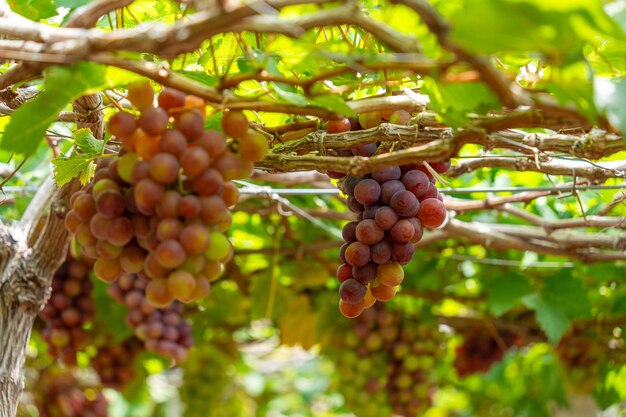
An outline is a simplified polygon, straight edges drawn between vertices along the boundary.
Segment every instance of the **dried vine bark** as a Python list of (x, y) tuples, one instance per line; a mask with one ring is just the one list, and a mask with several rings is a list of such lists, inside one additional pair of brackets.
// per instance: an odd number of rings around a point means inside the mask
[[(23, 368), (26, 349), (34, 320), (49, 298), (52, 276), (62, 263), (67, 250), (69, 235), (65, 228), (64, 221), (65, 214), (69, 209), (69, 198), (78, 189), (78, 182), (74, 181), (60, 189), (56, 188), (52, 179), (48, 178), (33, 199), (23, 218), (18, 224), (9, 226), (0, 224), (0, 417), (15, 417), (23, 384)], [(81, 97), (74, 102), (74, 109), (79, 114), (77, 128), (90, 128), (96, 137), (103, 137), (104, 129), (103, 114), (100, 108), (101, 100), (98, 95)], [(42, 230), (38, 229), (44, 210), (50, 205)]]

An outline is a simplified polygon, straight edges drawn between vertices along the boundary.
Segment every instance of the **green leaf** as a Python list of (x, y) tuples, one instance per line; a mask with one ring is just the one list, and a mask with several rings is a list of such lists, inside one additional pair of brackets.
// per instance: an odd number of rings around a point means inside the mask
[(104, 82), (105, 67), (89, 63), (82, 63), (69, 67), (53, 66), (45, 73), (44, 90), (40, 92), (36, 98), (20, 107), (12, 114), (10, 122), (6, 126), (2, 140), (2, 148), (27, 156), (31, 155), (36, 149), (41, 140), (45, 137), (46, 130), (56, 119), (58, 114), (76, 97), (94, 88), (101, 86)]
[(556, 306), (568, 316), (568, 317), (582, 319), (591, 317), (591, 303), (589, 299), (588, 294), (581, 280), (575, 277), (571, 276), (571, 271), (565, 270), (558, 274), (545, 278), (544, 283), (544, 287), (541, 292), (541, 296), (549, 303)]
[(325, 108), (329, 110), (334, 111), (344, 116), (350, 117), (355, 116), (355, 112), (349, 107), (340, 95), (334, 94), (330, 94), (326, 95), (317, 96), (309, 101), (310, 104)]
[(619, 128), (622, 132), (626, 132), (626, 114), (623, 109), (626, 108), (626, 78), (620, 78), (608, 79), (604, 78), (596, 78), (594, 84), (594, 97), (597, 107), (605, 112), (608, 119), (611, 124)]
[(55, 5), (52, 0), (9, 0), (8, 3), (12, 10), (21, 15), (29, 19), (37, 21), (43, 19), (55, 16), (57, 14)]
[(300, 106), (306, 106), (310, 101), (302, 94), (298, 92), (290, 86), (282, 83), (271, 82), (270, 84), (273, 86), (275, 92), (282, 98), (288, 102), (295, 105)]
[(88, 176), (84, 172), (91, 172), (90, 167), (94, 158), (90, 156), (78, 155), (74, 155), (69, 157), (61, 157), (55, 158), (52, 162), (54, 166), (54, 178), (57, 185), (61, 186), (69, 182), (74, 178), (81, 175), (81, 182), (84, 184), (89, 181), (90, 177), (85, 181), (82, 180)]
[(498, 277), (490, 282), (487, 287), (488, 295), (487, 304), (493, 313), (499, 316), (511, 309), (525, 296), (529, 294), (533, 291), (533, 287), (529, 279), (522, 275), (517, 274), (513, 275), (503, 275)]
[(546, 334), (549, 340), (554, 344), (558, 342), (570, 326), (571, 322), (565, 313), (557, 306), (547, 301), (537, 293), (526, 296), (522, 299), (523, 304), (535, 311), (537, 321)]
[(57, 7), (76, 8), (85, 5), (89, 3), (94, 0), (56, 0), (55, 2)]
[(99, 155), (103, 153), (105, 142), (104, 140), (99, 140), (94, 137), (89, 129), (80, 129), (74, 133), (75, 144), (83, 153), (92, 155), (96, 154)]
[(91, 279), (94, 283), (93, 297), (95, 310), (94, 328), (98, 330), (98, 334), (111, 336), (110, 344), (119, 343), (132, 335), (133, 331), (126, 323), (125, 319), (127, 312), (127, 308), (115, 302), (107, 292), (108, 286), (107, 284), (97, 279)]

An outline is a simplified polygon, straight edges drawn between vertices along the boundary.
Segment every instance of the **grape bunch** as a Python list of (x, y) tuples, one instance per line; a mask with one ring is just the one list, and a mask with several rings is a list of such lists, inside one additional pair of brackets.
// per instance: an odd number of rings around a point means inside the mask
[(333, 344), (326, 354), (332, 358), (338, 369), (339, 389), (345, 397), (350, 410), (360, 417), (388, 415), (393, 414), (406, 417), (420, 416), (431, 404), (431, 397), (436, 386), (431, 379), (432, 370), (445, 351), (441, 347), (441, 337), (436, 328), (421, 323), (396, 311), (390, 311), (380, 306), (366, 311), (355, 320), (350, 322), (350, 332), (342, 328), (336, 333)]
[(96, 355), (92, 357), (90, 362), (91, 366), (99, 376), (102, 384), (115, 389), (122, 389), (133, 380), (134, 376), (133, 366), (133, 362), (136, 357), (141, 351), (142, 346), (140, 341), (131, 337), (118, 344), (102, 346), (98, 347)]
[(603, 360), (606, 356), (606, 352), (604, 352), (600, 343), (596, 340), (591, 339), (579, 334), (568, 334), (562, 338), (556, 348), (556, 355), (564, 370), (569, 389), (574, 392), (581, 395), (587, 395), (593, 391), (601, 379), (601, 368)]
[(86, 385), (73, 374), (71, 368), (57, 369), (52, 370), (46, 370), (37, 381), (37, 393), (35, 401), (40, 417), (108, 417), (108, 405), (106, 399), (96, 387)]
[(123, 274), (136, 274), (143, 271), (150, 280), (146, 290), (148, 300), (155, 306), (166, 306), (174, 300), (189, 302), (209, 295), (211, 282), (221, 274), (223, 265), (232, 255), (232, 248), (225, 234), (232, 222), (229, 208), (238, 201), (239, 192), (232, 180), (249, 176), (254, 162), (262, 159), (269, 150), (267, 140), (259, 133), (251, 129), (244, 114), (238, 111), (225, 112), (221, 121), (224, 133), (234, 139), (229, 143), (223, 134), (214, 130), (205, 130), (204, 100), (166, 87), (158, 96), (158, 106), (153, 106), (154, 93), (148, 82), (136, 82), (128, 87), (128, 99), (136, 109), (136, 113), (121, 111), (111, 116), (108, 127), (115, 140), (122, 145), (119, 154), (100, 159), (93, 181), (83, 190), (71, 198), (72, 210), (67, 214), (66, 224), (86, 255), (95, 259), (94, 272), (97, 277), (111, 284)]
[[(460, 377), (466, 377), (474, 374), (487, 372), (493, 364), (499, 362), (503, 357), (506, 352), (487, 329), (482, 328), (473, 330), (464, 335), (464, 340), (462, 344), (456, 347), (455, 352), (456, 356), (454, 362), (454, 366), (457, 372)], [(499, 335), (507, 350), (515, 346), (522, 346), (523, 340), (519, 335), (507, 330), (500, 330)]]
[[(358, 216), (358, 220), (345, 225), (342, 232), (345, 243), (340, 250), (341, 263), (335, 274), (340, 284), (339, 293), (340, 299), (339, 308), (343, 315), (350, 318), (356, 317), (365, 309), (370, 307), (377, 301), (387, 301), (393, 298), (404, 277), (402, 266), (410, 262), (414, 253), (414, 246), (422, 237), (424, 228), (432, 229), (441, 226), (446, 218), (446, 210), (435, 184), (435, 177), (425, 165), (409, 165), (405, 166), (389, 166), (377, 169), (370, 174), (359, 177), (347, 174), (339, 184), (347, 195), (347, 207)], [(328, 121), (328, 133), (339, 133), (353, 129), (350, 119)], [(352, 155), (371, 156), (378, 150), (375, 142), (351, 149)], [(407, 123), (411, 115), (401, 110), (390, 115), (389, 120)], [(443, 173), (449, 169), (450, 163), (433, 162), (428, 165), (435, 173)], [(367, 112), (368, 118), (361, 118), (370, 126), (373, 122), (372, 116)], [(379, 116), (378, 123), (383, 119)]]
[(190, 324), (182, 315), (182, 304), (176, 300), (166, 307), (156, 308), (148, 301), (146, 292), (149, 281), (140, 274), (136, 276), (132, 274), (123, 274), (116, 282), (109, 286), (108, 292), (116, 301), (128, 308), (126, 319), (127, 324), (132, 328), (136, 337), (143, 342), (144, 347), (148, 350), (173, 359), (179, 363), (185, 360), (189, 349), (193, 343)]
[(84, 327), (94, 319), (94, 306), (91, 294), (93, 285), (89, 278), (89, 274), (91, 270), (91, 265), (86, 259), (76, 260), (68, 257), (53, 277), (52, 284), (52, 291), (49, 301), (39, 314), (46, 324), (42, 334), (48, 345), (48, 351), (51, 356), (59, 359), (67, 365), (76, 365), (76, 353), (86, 347), (91, 338), (89, 333)]
[(234, 376), (235, 371), (233, 366), (234, 356), (239, 353), (229, 347), (211, 341), (198, 344), (190, 353), (190, 359), (183, 368), (183, 383), (180, 389), (181, 400), (184, 405), (183, 417), (241, 417), (254, 414), (246, 404), (247, 395), (242, 387), (238, 385), (237, 380)]

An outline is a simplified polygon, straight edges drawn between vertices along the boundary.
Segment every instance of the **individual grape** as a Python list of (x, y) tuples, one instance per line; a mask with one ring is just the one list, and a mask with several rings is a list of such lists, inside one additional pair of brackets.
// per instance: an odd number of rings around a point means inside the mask
[(179, 205), (179, 212), (182, 217), (186, 219), (191, 219), (196, 217), (200, 214), (201, 208), (201, 204), (199, 198), (192, 194), (181, 197)]
[(224, 266), (221, 262), (212, 260), (206, 260), (205, 265), (201, 274), (211, 281), (215, 281), (221, 276), (224, 271)]
[(187, 147), (187, 139), (179, 130), (175, 129), (166, 129), (161, 136), (160, 145), (161, 151), (168, 153), (176, 157), (176, 158), (180, 157)]
[(357, 201), (364, 206), (373, 204), (379, 199), (381, 191), (380, 185), (376, 181), (372, 179), (364, 179), (358, 183), (355, 187), (354, 192), (354, 196)]
[(178, 267), (184, 262), (186, 255), (183, 246), (176, 240), (171, 239), (160, 242), (154, 252), (157, 261), (162, 267), (172, 269)]
[(375, 220), (379, 227), (383, 230), (389, 230), (398, 222), (399, 218), (395, 211), (391, 207), (387, 206), (383, 206), (378, 208), (375, 215)]
[(355, 279), (348, 279), (342, 283), (339, 289), (339, 295), (341, 299), (346, 303), (351, 304), (361, 303), (365, 295), (366, 289), (364, 285)]
[(382, 121), (382, 115), (376, 111), (370, 112), (362, 113), (358, 115), (358, 121), (360, 125), (363, 129), (367, 129), (375, 127), (379, 125)]
[(216, 261), (220, 261), (228, 256), (232, 248), (228, 239), (228, 238), (221, 233), (217, 232), (210, 232), (210, 242), (209, 246), (205, 252), (205, 255), (208, 260)]
[(268, 140), (261, 134), (252, 130), (250, 130), (240, 139), (238, 151), (241, 157), (252, 162), (258, 162), (265, 158), (269, 150)]
[(354, 189), (355, 187), (362, 178), (350, 175), (347, 175), (344, 180), (343, 183), (343, 188), (344, 192), (350, 196), (354, 196)]
[(446, 216), (446, 210), (444, 204), (439, 200), (435, 198), (430, 198), (422, 201), (418, 215), (419, 220), (424, 227), (432, 229), (441, 226), (445, 222)]
[(339, 310), (345, 317), (350, 318), (354, 318), (359, 316), (363, 312), (364, 308), (364, 302), (354, 304), (350, 304), (346, 303), (341, 299), (339, 302)]
[(379, 242), (372, 246), (370, 251), (371, 253), (371, 259), (373, 263), (379, 264), (383, 264), (391, 259), (392, 249), (392, 245), (388, 241), (384, 240)]
[(370, 285), (370, 289), (372, 294), (377, 301), (385, 302), (391, 300), (395, 295), (398, 287), (392, 286), (388, 286), (383, 284), (376, 280)]
[(404, 278), (404, 271), (401, 265), (396, 262), (391, 261), (384, 264), (378, 265), (376, 277), (380, 283), (389, 286), (397, 286), (401, 284)]
[(420, 207), (420, 203), (413, 193), (407, 190), (396, 192), (391, 199), (389, 205), (399, 216), (404, 217), (412, 217), (416, 215)]
[(156, 136), (162, 134), (167, 128), (169, 116), (165, 110), (159, 107), (151, 107), (142, 111), (142, 112), (138, 119), (138, 125), (147, 135)]
[(206, 258), (202, 255), (188, 255), (183, 263), (179, 268), (185, 270), (189, 272), (194, 276), (200, 274), (206, 266)]
[(146, 288), (146, 296), (149, 302), (153, 305), (157, 307), (165, 307), (170, 305), (173, 301), (173, 297), (169, 291), (167, 281), (160, 279), (152, 279), (148, 284)]
[(148, 81), (135, 81), (129, 85), (127, 93), (127, 98), (133, 105), (141, 110), (152, 106), (154, 99), (154, 92)]
[(381, 190), (380, 199), (383, 203), (388, 205), (390, 202), (392, 197), (396, 192), (406, 190), (406, 188), (402, 182), (398, 180), (391, 180), (381, 185)]
[(119, 138), (128, 137), (132, 136), (135, 131), (137, 127), (137, 123), (135, 117), (130, 113), (121, 111), (111, 116), (108, 122), (109, 131), (111, 135)]
[(364, 144), (356, 146), (351, 149), (352, 154), (356, 156), (367, 157), (368, 157), (374, 154), (378, 146), (374, 143), (367, 143), (369, 144)]
[[(116, 182), (111, 179), (107, 177), (100, 180), (95, 181), (93, 186), (92, 193), (93, 198), (97, 199), (98, 196), (103, 192), (108, 190), (112, 191), (116, 191), (120, 192), (121, 190), (120, 186)], [(98, 172), (103, 172), (102, 170)]]
[(130, 152), (121, 156), (118, 160), (117, 168), (117, 172), (119, 176), (124, 182), (129, 183), (133, 183), (133, 173), (135, 166), (138, 162), (139, 158), (137, 154), (132, 152)]
[(122, 194), (118, 191), (110, 190), (106, 190), (101, 192), (98, 196), (96, 200), (96, 207), (99, 214), (108, 219), (112, 219), (120, 215), (124, 212), (126, 207), (124, 198)]
[(389, 122), (393, 124), (400, 125), (408, 125), (408, 124), (411, 119), (411, 114), (408, 112), (404, 110), (397, 110), (393, 112), (389, 118)]
[(107, 234), (107, 239), (111, 244), (122, 247), (129, 243), (133, 236), (133, 228), (131, 220), (127, 217), (118, 217), (109, 221), (106, 236)]
[(185, 94), (182, 92), (171, 88), (165, 87), (158, 96), (157, 100), (159, 107), (168, 110), (175, 108), (183, 107), (185, 104)]
[(242, 175), (243, 167), (241, 159), (235, 155), (229, 152), (225, 152), (214, 162), (213, 167), (219, 171), (222, 175), (224, 181), (228, 181), (236, 179), (246, 175)]
[(365, 207), (362, 214), (363, 220), (371, 219), (375, 219), (375, 215), (377, 211), (380, 206), (376, 205), (372, 205)]
[(149, 252), (144, 261), (144, 271), (148, 277), (154, 279), (158, 279), (165, 278), (170, 270), (162, 266), (158, 261), (155, 254), (154, 250), (158, 247), (158, 242), (154, 248)]
[(170, 240), (178, 240), (184, 227), (183, 223), (179, 219), (175, 218), (165, 218), (161, 220), (157, 226), (156, 234), (158, 239), (161, 241)]
[(187, 254), (201, 254), (206, 250), (210, 242), (210, 236), (208, 230), (204, 226), (197, 224), (193, 225), (189, 225), (182, 230), (180, 234), (180, 241)]
[(176, 299), (183, 301), (191, 301), (196, 284), (196, 282), (192, 274), (184, 270), (176, 270), (169, 275), (167, 279), (167, 287), (170, 294)]
[(141, 238), (147, 238), (151, 232), (150, 223), (150, 218), (145, 216), (141, 214), (135, 214), (131, 217), (131, 221), (135, 235), (136, 237)]
[(150, 160), (156, 155), (161, 152), (160, 147), (160, 137), (144, 134), (136, 137), (135, 144), (135, 150), (138, 155), (145, 160)]
[(439, 194), (436, 188), (437, 187), (432, 186), (422, 195), (418, 198), (420, 202), (421, 202), (427, 199), (438, 199)]
[(203, 220), (212, 225), (218, 224), (225, 219), (229, 212), (225, 204), (222, 199), (218, 196), (213, 196), (209, 197), (200, 197), (201, 210), (200, 214)]
[(224, 184), (222, 176), (219, 171), (213, 168), (209, 168), (201, 174), (193, 179), (191, 183), (191, 188), (193, 192), (199, 195), (205, 195), (222, 194), (224, 189)]
[(351, 127), (350, 120), (346, 118), (330, 120), (327, 123), (327, 133), (340, 133), (350, 131)]
[(346, 249), (345, 255), (347, 264), (358, 267), (366, 265), (370, 260), (370, 247), (367, 245), (357, 241), (350, 244)]
[(72, 206), (76, 216), (83, 222), (89, 222), (90, 220), (96, 212), (96, 208), (95, 201), (91, 194), (87, 193), (80, 193), (80, 195), (73, 201)]
[(414, 234), (410, 241), (412, 243), (416, 243), (420, 241), (423, 235), (423, 228), (420, 221), (416, 218), (414, 217), (413, 217), (405, 219), (411, 223), (414, 229)]
[(135, 184), (145, 178), (148, 178), (149, 176), (150, 165), (148, 161), (139, 160), (133, 167), (132, 176), (132, 181), (131, 183)]
[(113, 259), (97, 258), (94, 264), (94, 273), (97, 278), (110, 283), (115, 281), (123, 272), (120, 264), (117, 259)]
[(217, 159), (220, 156), (226, 151), (228, 146), (225, 137), (219, 132), (215, 130), (205, 130), (202, 134), (193, 144), (202, 147), (209, 155), (211, 160)]
[(403, 243), (392, 243), (392, 259), (401, 264), (405, 264), (409, 263), (413, 256), (414, 252), (414, 248), (413, 244), (409, 242)]
[(163, 152), (154, 156), (154, 157), (150, 162), (150, 176), (156, 181), (162, 184), (171, 184), (177, 179), (179, 170), (179, 164), (177, 158), (168, 153)]
[(247, 133), (248, 129), (248, 120), (246, 116), (240, 111), (229, 111), (224, 113), (221, 122), (222, 129), (226, 135), (235, 138), (241, 138)]
[(180, 203), (182, 198), (179, 192), (175, 190), (166, 190), (161, 200), (157, 206), (155, 211), (157, 215), (161, 218), (178, 218), (180, 213)]
[(88, 227), (85, 223), (81, 223), (76, 227), (75, 236), (77, 242), (82, 246), (95, 246), (97, 240), (91, 231), (89, 225)]
[(374, 262), (370, 262), (365, 265), (361, 267), (352, 267), (352, 274), (353, 278), (365, 285), (371, 282), (376, 278), (377, 272), (377, 267)]
[(125, 273), (137, 273), (143, 270), (144, 260), (146, 256), (146, 252), (140, 248), (136, 246), (126, 246), (120, 255), (119, 260), (120, 265)]
[(351, 243), (357, 240), (356, 235), (356, 229), (359, 223), (354, 221), (348, 223), (343, 227), (342, 232), (342, 236), (344, 241), (348, 243)]
[(67, 214), (64, 220), (65, 225), (68, 231), (74, 234), (77, 228), (81, 223), (81, 220), (73, 209), (67, 213)]
[(336, 277), (340, 283), (342, 283), (347, 280), (353, 278), (352, 273), (353, 267), (345, 263), (339, 266), (336, 271)]
[(98, 240), (96, 244), (96, 251), (99, 257), (110, 259), (115, 259), (119, 257), (122, 252), (123, 248), (122, 246), (116, 246), (106, 241), (102, 240)]
[(151, 215), (165, 193), (163, 186), (148, 178), (144, 178), (135, 185), (134, 191), (133, 195), (139, 210), (142, 214)]
[(222, 195), (222, 199), (227, 207), (233, 207), (239, 202), (240, 192), (238, 188), (235, 183), (231, 182), (225, 182), (223, 185), (224, 190)]
[(193, 146), (185, 150), (180, 157), (180, 165), (182, 168), (184, 173), (188, 178), (192, 179), (201, 174), (208, 168), (210, 162), (208, 153), (202, 148), (197, 146)]
[(206, 115), (206, 103), (204, 99), (200, 97), (193, 95), (190, 94), (185, 97), (185, 107), (191, 108), (195, 108), (199, 111), (200, 111), (204, 118)]
[(408, 220), (402, 219), (397, 222), (390, 230), (389, 235), (393, 241), (398, 242), (409, 242), (413, 237), (415, 233), (415, 230), (412, 223)]
[(339, 256), (340, 260), (344, 263), (346, 262), (345, 257), (345, 253), (347, 246), (348, 248), (349, 243), (345, 242), (347, 243), (342, 244), (339, 251)]
[(382, 240), (384, 236), (384, 231), (374, 220), (370, 219), (366, 219), (358, 223), (355, 233), (358, 240), (363, 243), (367, 245), (372, 245)]
[(202, 134), (204, 130), (204, 118), (202, 114), (199, 110), (195, 109), (191, 109), (183, 112), (179, 114), (175, 120), (175, 125), (177, 129), (185, 135), (188, 139), (193, 140), (199, 138)]
[(447, 161), (443, 162), (430, 162), (429, 164), (433, 170), (439, 174), (442, 174), (446, 172), (450, 169), (451, 165), (450, 161)]
[(372, 172), (372, 178), (377, 181), (381, 185), (389, 181), (395, 180), (399, 180), (401, 176), (401, 172), (400, 167), (396, 166), (387, 167), (381, 168)]
[(416, 170), (411, 170), (404, 174), (402, 181), (407, 190), (412, 192), (417, 198), (423, 195), (431, 188), (431, 184), (429, 178), (422, 171)]
[(348, 197), (346, 202), (348, 207), (350, 211), (357, 213), (361, 213), (364, 209), (364, 206), (355, 199), (355, 198), (351, 196), (349, 197)]
[(210, 295), (211, 289), (211, 283), (209, 279), (202, 275), (195, 276), (195, 287), (193, 292), (191, 296), (191, 300), (199, 300), (205, 298)]

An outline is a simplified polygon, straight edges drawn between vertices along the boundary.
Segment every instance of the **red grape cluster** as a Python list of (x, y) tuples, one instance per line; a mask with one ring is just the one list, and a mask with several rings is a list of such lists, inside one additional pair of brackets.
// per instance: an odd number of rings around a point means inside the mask
[(71, 373), (71, 368), (66, 368), (62, 370), (48, 371), (40, 377), (37, 383), (37, 390), (38, 394), (35, 401), (40, 417), (107, 417), (108, 413), (108, 405), (106, 399), (98, 389), (90, 386), (86, 386)]
[(603, 359), (606, 358), (606, 352), (603, 352), (602, 346), (597, 340), (597, 336), (593, 339), (588, 338), (580, 334), (568, 334), (562, 338), (556, 348), (556, 355), (564, 369), (569, 389), (578, 394), (582, 394), (587, 395), (593, 391), (601, 379), (602, 370), (601, 370)]
[(230, 146), (222, 132), (205, 129), (204, 100), (166, 87), (158, 97), (158, 107), (153, 106), (154, 92), (147, 81), (129, 85), (128, 99), (138, 111), (138, 115), (122, 110), (109, 119), (109, 131), (122, 146), (118, 158), (105, 158), (100, 161), (92, 183), (71, 198), (72, 208), (66, 218), (66, 225), (87, 255), (95, 259), (94, 272), (97, 277), (107, 282), (115, 282), (123, 273), (136, 274), (143, 271), (151, 280), (146, 290), (148, 299), (154, 306), (166, 306), (174, 300), (188, 302), (205, 297), (210, 291), (211, 282), (221, 274), (223, 265), (232, 255), (232, 248), (225, 234), (232, 221), (228, 208), (238, 202), (239, 192), (232, 180), (247, 177), (251, 172), (253, 163), (263, 158), (268, 150), (267, 140), (259, 133), (251, 129), (243, 113), (236, 111), (225, 112), (221, 122), (224, 134), (237, 139)]
[(121, 343), (99, 347), (95, 356), (91, 358), (91, 366), (99, 376), (103, 385), (117, 389), (122, 389), (134, 379), (133, 365), (134, 358), (141, 352), (141, 342), (134, 338), (129, 338)]
[(88, 276), (92, 267), (86, 260), (75, 260), (69, 257), (55, 274), (52, 281), (52, 291), (49, 301), (39, 315), (47, 324), (42, 334), (47, 343), (49, 354), (53, 357), (59, 359), (68, 365), (76, 365), (76, 353), (86, 347), (91, 338), (84, 326), (93, 320), (94, 314), (94, 306), (91, 294), (93, 285)]
[(146, 349), (181, 362), (185, 360), (189, 349), (193, 343), (190, 324), (182, 315), (182, 303), (175, 301), (166, 307), (158, 308), (154, 307), (147, 299), (146, 292), (149, 281), (143, 278), (141, 273), (138, 277), (131, 274), (123, 274), (117, 281), (108, 288), (109, 293), (114, 299), (128, 308), (126, 322), (134, 331), (135, 336), (142, 341)]
[(430, 377), (437, 362), (445, 352), (441, 347), (441, 336), (436, 328), (406, 317), (395, 311), (389, 311), (381, 306), (366, 311), (350, 324), (352, 331), (341, 331), (337, 333), (333, 348), (329, 353), (336, 363), (340, 380), (339, 388), (345, 397), (350, 409), (360, 416), (364, 417), (386, 415), (392, 414), (407, 417), (419, 416), (430, 406), (432, 394), (436, 386)]
[[(503, 357), (506, 352), (487, 329), (476, 329), (464, 335), (464, 340), (462, 344), (455, 348), (455, 355), (454, 366), (457, 372), (460, 377), (466, 377), (474, 374), (487, 372), (493, 364), (499, 362)], [(499, 331), (500, 340), (506, 345), (507, 350), (515, 346), (521, 346), (523, 342), (521, 337), (512, 332), (505, 330)]]
[[(370, 174), (360, 177), (346, 175), (340, 185), (348, 196), (347, 203), (349, 209), (358, 215), (358, 220), (346, 224), (342, 232), (345, 243), (340, 250), (341, 263), (335, 275), (341, 284), (339, 291), (340, 300), (339, 307), (344, 316), (352, 318), (358, 316), (365, 308), (369, 308), (377, 301), (388, 301), (393, 297), (404, 276), (402, 265), (409, 263), (414, 253), (414, 246), (422, 237), (424, 228), (436, 228), (442, 225), (447, 217), (442, 196), (438, 193), (432, 173), (423, 165), (390, 166), (377, 169)], [(328, 121), (328, 133), (336, 133), (352, 130), (350, 119)], [(353, 155), (370, 156), (377, 150), (376, 142), (359, 146), (351, 150)], [(392, 114), (388, 119), (406, 122), (411, 117), (407, 112), (399, 111)], [(430, 167), (438, 174), (449, 170), (450, 163), (431, 163)]]

